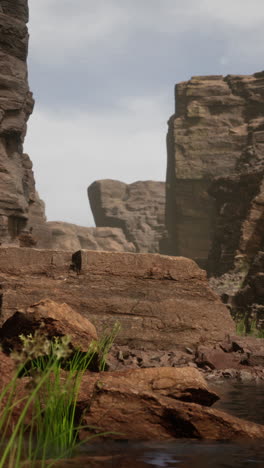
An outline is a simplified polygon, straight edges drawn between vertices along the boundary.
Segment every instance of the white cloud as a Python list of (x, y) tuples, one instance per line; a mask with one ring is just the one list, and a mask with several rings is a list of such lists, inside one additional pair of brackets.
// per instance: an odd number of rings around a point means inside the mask
[(245, 30), (253, 29), (257, 27), (263, 28), (264, 12), (264, 4), (263, 0), (198, 0), (197, 5), (204, 14), (206, 19), (210, 21), (211, 20)]
[(108, 0), (97, 0), (96, 2), (89, 0), (77, 0), (73, 1), (63, 0), (30, 0), (30, 20), (29, 27), (31, 35), (30, 52), (36, 61), (51, 63), (57, 66), (70, 61), (72, 56), (81, 56), (84, 52), (89, 56), (94, 49), (100, 48), (100, 43), (106, 43), (110, 40), (114, 40), (115, 32), (119, 37), (119, 28), (125, 26), (125, 12), (120, 6), (119, 2)]
[(226, 34), (231, 37), (234, 32), (240, 32), (251, 31), (251, 37), (247, 37), (248, 42), (254, 41), (256, 30), (263, 30), (264, 10), (264, 0), (185, 0), (130, 0), (29, 0), (30, 8), (30, 26), (31, 36), (30, 53), (36, 62), (40, 61), (58, 66), (64, 63), (70, 63), (71, 59), (78, 57), (83, 60), (97, 53), (100, 48), (104, 49), (117, 47), (121, 50), (131, 35), (136, 34), (140, 30), (145, 32), (160, 33), (171, 36), (176, 40), (180, 38), (183, 33), (188, 33), (194, 37), (200, 31), (213, 33), (216, 27), (223, 30), (223, 39)]
[(36, 109), (30, 121), (28, 134), (25, 144), (25, 149), (30, 155), (33, 161), (39, 193), (46, 203), (46, 209), (49, 220), (62, 220), (88, 226), (93, 223), (86, 192), (87, 187), (96, 179), (111, 178), (130, 183), (139, 180), (165, 180), (166, 160), (166, 147), (165, 138), (167, 126), (166, 121), (168, 114), (168, 109), (163, 108), (165, 100), (161, 95), (146, 99), (138, 98), (134, 100), (127, 98), (119, 103), (118, 110), (114, 110), (103, 115), (86, 112), (80, 113), (69, 110), (59, 114), (44, 112), (40, 109)]

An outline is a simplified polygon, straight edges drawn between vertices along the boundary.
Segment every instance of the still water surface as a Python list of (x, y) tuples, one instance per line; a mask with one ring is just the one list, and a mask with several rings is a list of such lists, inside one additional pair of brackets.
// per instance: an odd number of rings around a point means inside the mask
[[(181, 468), (245, 468), (249, 467), (264, 468), (264, 442), (245, 443), (241, 444), (229, 442), (204, 442), (185, 440), (173, 441), (175, 442), (158, 443), (108, 442), (103, 445), (99, 444), (83, 447), (79, 462), (72, 460), (71, 465), (75, 467), (108, 468)], [(264, 389), (264, 384), (245, 384), (229, 383), (216, 384), (213, 388), (221, 397), (221, 401), (213, 406), (236, 416), (264, 424), (264, 407), (263, 403)], [(91, 454), (95, 455), (94, 460), (90, 459)], [(85, 454), (89, 455), (85, 461)]]

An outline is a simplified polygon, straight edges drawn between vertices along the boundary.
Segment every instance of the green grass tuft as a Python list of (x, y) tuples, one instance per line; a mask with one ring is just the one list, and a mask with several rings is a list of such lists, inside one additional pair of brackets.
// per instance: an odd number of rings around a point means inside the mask
[[(21, 336), (22, 348), (20, 353), (14, 353), (13, 357), (17, 363), (17, 369), (11, 381), (2, 391), (0, 398), (0, 468), (20, 468), (25, 464), (31, 467), (38, 465), (42, 467), (52, 466), (58, 459), (71, 456), (79, 445), (78, 433), (80, 429), (77, 414), (77, 402), (80, 386), (84, 372), (96, 363), (98, 370), (103, 371), (106, 367), (106, 359), (115, 338), (120, 329), (118, 322), (108, 334), (104, 334), (100, 340), (92, 342), (85, 353), (78, 350), (73, 352), (69, 337), (56, 338), (49, 340), (38, 331), (35, 335)], [(16, 389), (21, 376), (28, 376), (30, 385), (27, 396), (19, 400), (16, 396)], [(12, 418), (15, 410), (20, 410), (20, 414), (9, 438), (7, 437), (10, 430)], [(27, 423), (27, 418), (30, 413), (30, 424)], [(51, 458), (56, 461), (48, 463)]]

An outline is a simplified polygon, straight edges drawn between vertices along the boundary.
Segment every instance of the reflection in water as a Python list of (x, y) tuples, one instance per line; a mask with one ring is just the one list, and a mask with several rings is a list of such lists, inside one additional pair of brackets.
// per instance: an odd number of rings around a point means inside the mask
[(229, 443), (217, 443), (190, 441), (176, 441), (168, 443), (130, 443), (126, 445), (117, 443), (107, 443), (103, 448), (98, 446), (98, 450), (108, 454), (112, 453), (112, 457), (97, 464), (95, 460), (91, 465), (87, 460), (87, 464), (81, 464), (84, 466), (95, 468), (173, 468), (245, 468), (249, 467), (264, 468), (264, 443), (239, 444)]
[(241, 418), (253, 421), (260, 424), (264, 424), (264, 408), (263, 404), (264, 390), (264, 383), (257, 384), (253, 383), (244, 384), (237, 382), (230, 383), (224, 382), (225, 383), (214, 385), (215, 390), (221, 398), (214, 406), (214, 407), (222, 410), (228, 413)]

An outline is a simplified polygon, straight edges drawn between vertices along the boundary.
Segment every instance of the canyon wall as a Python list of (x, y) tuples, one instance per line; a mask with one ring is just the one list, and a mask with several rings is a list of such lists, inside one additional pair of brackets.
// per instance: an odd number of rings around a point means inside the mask
[(23, 153), (23, 143), (27, 126), (27, 121), (33, 109), (34, 102), (29, 88), (27, 74), (28, 31), (26, 24), (28, 20), (28, 9), (27, 0), (1, 0), (0, 5), (0, 121), (0, 233), (1, 241), (9, 242), (15, 239), (26, 226), (29, 215), (29, 211), (36, 198), (35, 185), (31, 162), (29, 156)]
[(214, 276), (219, 276), (233, 269), (240, 255), (249, 267), (258, 253), (263, 242), (264, 208), (264, 72), (246, 76), (200, 76), (176, 85), (175, 100), (176, 113), (170, 118), (167, 139), (168, 156), (166, 190), (163, 182), (146, 181), (127, 184), (112, 180), (98, 180), (87, 189), (97, 228), (89, 228), (62, 222), (46, 222), (45, 207), (36, 190), (31, 160), (22, 150), (28, 119), (33, 109), (34, 102), (29, 88), (27, 74), (28, 33), (26, 24), (28, 20), (28, 0), (0, 0), (0, 173), (0, 240), (2, 244), (15, 243), (22, 246), (71, 250), (84, 249), (159, 253), (184, 256), (194, 259)]
[(33, 110), (34, 102), (28, 83), (27, 58), (28, 50), (28, 30), (26, 25), (28, 21), (28, 0), (0, 0), (0, 144), (0, 241), (3, 245), (14, 244), (26, 247), (38, 246), (40, 248), (61, 248), (67, 250), (85, 248), (99, 250), (103, 249), (117, 251), (135, 251), (134, 245), (128, 242), (122, 230), (107, 228), (101, 229), (80, 227), (69, 223), (46, 223), (45, 205), (36, 191), (32, 163), (28, 155), (23, 153), (23, 144), (27, 129), (27, 121)]
[[(254, 197), (258, 196), (260, 188), (260, 165), (263, 158), (263, 109), (264, 73), (256, 73), (251, 76), (202, 76), (194, 77), (190, 80), (176, 85), (175, 97), (176, 113), (170, 118), (167, 140), (168, 156), (166, 192), (166, 226), (169, 234), (164, 247), (167, 253), (186, 256), (196, 259), (201, 265), (206, 265), (210, 248), (210, 266), (212, 273), (222, 273), (232, 267), (236, 249), (239, 247), (241, 230)], [(233, 205), (231, 212), (225, 201), (231, 198)], [(247, 185), (246, 178), (250, 183), (245, 192), (243, 186)], [(242, 191), (239, 196), (237, 192), (238, 185)], [(247, 176), (248, 172), (257, 174)], [(219, 264), (221, 264), (220, 270), (216, 272)], [(222, 180), (215, 181), (216, 176)], [(226, 215), (226, 221), (222, 220)], [(236, 204), (240, 205), (238, 210)]]

